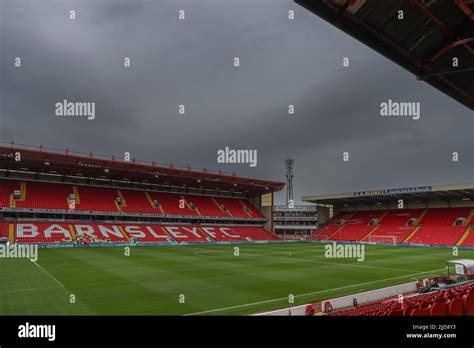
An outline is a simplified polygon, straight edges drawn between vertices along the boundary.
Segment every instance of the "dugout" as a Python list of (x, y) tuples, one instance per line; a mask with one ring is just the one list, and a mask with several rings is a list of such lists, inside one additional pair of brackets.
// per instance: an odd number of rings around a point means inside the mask
[(447, 261), (447, 267), (448, 275), (449, 279), (455, 280), (456, 282), (460, 282), (474, 279), (474, 260), (466, 259), (461, 259), (457, 260), (451, 260)]

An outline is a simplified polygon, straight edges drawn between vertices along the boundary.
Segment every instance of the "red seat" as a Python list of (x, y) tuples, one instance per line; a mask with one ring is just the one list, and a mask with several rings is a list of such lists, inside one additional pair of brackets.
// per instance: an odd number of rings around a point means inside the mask
[(449, 305), (449, 314), (452, 316), (462, 316), (464, 313), (464, 303), (463, 299), (456, 298), (451, 301)]
[[(355, 308), (334, 311), (330, 315), (370, 316), (382, 316), (386, 315), (391, 316), (405, 315), (418, 316), (430, 316), (465, 315), (464, 306), (471, 308), (471, 314), (474, 308), (474, 299), (467, 296), (473, 296), (474, 294), (468, 294), (474, 286), (470, 285), (461, 286), (447, 290), (436, 291), (431, 293), (421, 294), (413, 294), (405, 297), (403, 307), (395, 298), (378, 301), (359, 306)], [(464, 298), (454, 298), (450, 301), (439, 303), (435, 302), (436, 298), (439, 302), (448, 295), (464, 294)]]
[(411, 312), (410, 316), (429, 316), (430, 314), (430, 308), (423, 308), (421, 309), (415, 309)]
[(448, 303), (434, 303), (430, 310), (430, 315), (433, 316), (444, 316), (448, 315), (449, 312)]
[(428, 308), (430, 305), (430, 303), (426, 301), (422, 301), (419, 306), (418, 308), (422, 309), (424, 308)]
[[(39, 182), (33, 181), (5, 180), (0, 178), (0, 207), (10, 208), (61, 210), (65, 211), (70, 209), (69, 204), (69, 198), (72, 194), (76, 198), (74, 210), (79, 211), (87, 211), (140, 214), (197, 216), (197, 215), (213, 217), (236, 217), (248, 219), (261, 219), (265, 216), (256, 208), (250, 200), (226, 197), (216, 197), (166, 192), (146, 192), (141, 190), (127, 189), (119, 189), (106, 187)], [(16, 200), (11, 198), (15, 191), (20, 191), (21, 198)], [(121, 204), (117, 203), (119, 197)]]
[(465, 297), (464, 300), (464, 313), (465, 315), (474, 316), (474, 293), (471, 293)]
[[(455, 225), (456, 219), (461, 218), (467, 219), (470, 215), (471, 208), (466, 207), (462, 208), (442, 208), (389, 210), (385, 211), (367, 211), (343, 212), (336, 215), (313, 234), (311, 239), (318, 240), (369, 241), (382, 243), (396, 243), (450, 245), (454, 245), (465, 233), (469, 222), (462, 225)], [(474, 245), (474, 234), (472, 230), (463, 241), (462, 245)], [(413, 235), (411, 234), (417, 227), (417, 232)]]
[(418, 309), (418, 307), (413, 305), (410, 305), (406, 306), (403, 310), (403, 315), (406, 316), (412, 315), (411, 314), (413, 310)]

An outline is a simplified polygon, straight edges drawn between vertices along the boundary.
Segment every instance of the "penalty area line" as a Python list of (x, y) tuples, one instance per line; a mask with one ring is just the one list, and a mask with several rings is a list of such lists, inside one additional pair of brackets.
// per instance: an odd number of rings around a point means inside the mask
[(49, 287), (47, 288), (34, 288), (18, 289), (10, 290), (0, 291), (0, 294), (15, 293), (22, 292), (37, 291), (41, 291), (57, 289), (61, 288), (63, 287)]
[[(372, 281), (361, 283), (349, 285), (331, 289), (323, 290), (316, 291), (298, 295), (294, 295), (294, 298), (303, 297), (311, 295), (329, 292), (355, 287), (366, 285), (373, 284), (386, 281), (398, 279), (407, 278), (420, 274), (425, 274), (429, 272), (435, 272), (441, 270), (445, 270), (444, 269), (440, 269), (422, 272), (415, 273), (407, 275), (400, 276), (389, 278)], [(256, 305), (274, 302), (285, 300), (288, 300), (288, 297), (281, 297), (283, 298), (272, 299), (263, 301), (244, 304), (221, 308), (213, 309), (205, 311), (190, 313), (182, 315), (184, 316), (191, 316), (224, 311), (232, 309), (247, 307), (255, 306)]]
[(64, 288), (65, 286), (57, 279), (52, 275), (45, 269), (39, 264), (30, 258), (29, 259), (30, 261), (38, 267), (44, 272), (59, 285)]

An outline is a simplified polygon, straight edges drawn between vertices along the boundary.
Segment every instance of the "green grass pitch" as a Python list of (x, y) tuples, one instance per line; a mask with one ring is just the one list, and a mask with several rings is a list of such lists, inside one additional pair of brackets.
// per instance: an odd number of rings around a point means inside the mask
[[(365, 246), (365, 261), (359, 262), (354, 259), (325, 259), (323, 244), (303, 243), (279, 243), (272, 244), (208, 245), (132, 247), (130, 256), (125, 256), (124, 247), (40, 249), (38, 263), (26, 259), (0, 259), (0, 315), (235, 315), (251, 314), (382, 287), (421, 278), (430, 274), (443, 274), (446, 260), (460, 258), (474, 258), (474, 250), (459, 250), (459, 255), (454, 257), (450, 248), (434, 248), (375, 246)], [(240, 247), (240, 256), (234, 256), (234, 247)], [(288, 298), (290, 294), (294, 294), (294, 303), (290, 304)], [(75, 295), (75, 303), (70, 303), (71, 295)], [(184, 303), (180, 303), (180, 294), (184, 295)]]

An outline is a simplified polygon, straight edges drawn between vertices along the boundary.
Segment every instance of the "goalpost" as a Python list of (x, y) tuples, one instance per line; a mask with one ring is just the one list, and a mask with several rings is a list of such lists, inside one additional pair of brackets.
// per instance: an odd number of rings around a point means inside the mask
[(370, 235), (368, 239), (369, 244), (376, 244), (380, 243), (396, 245), (398, 240), (399, 239), (395, 236), (391, 236), (375, 235)]

